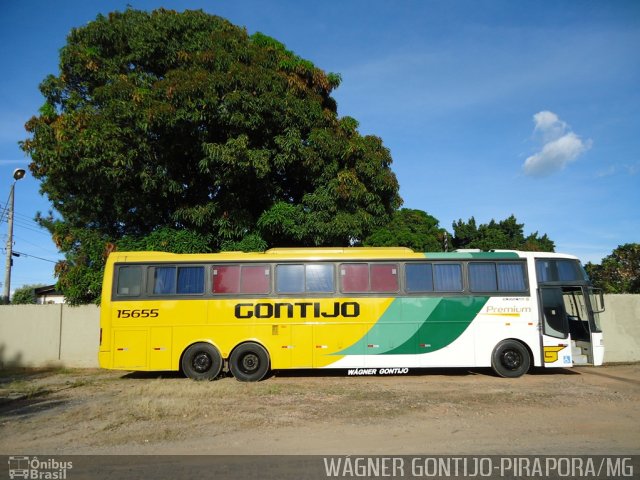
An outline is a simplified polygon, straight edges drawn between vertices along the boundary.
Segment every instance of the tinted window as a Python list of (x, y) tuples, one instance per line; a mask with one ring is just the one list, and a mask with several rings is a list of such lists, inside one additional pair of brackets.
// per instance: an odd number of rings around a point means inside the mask
[(398, 268), (396, 264), (372, 264), (370, 267), (370, 275), (371, 291), (376, 292), (396, 292), (398, 289), (398, 273), (397, 275)]
[(191, 266), (179, 267), (171, 266), (169, 267), (156, 267), (152, 268), (153, 274), (153, 294), (159, 295), (182, 294), (200, 294), (204, 293), (204, 267), (200, 266)]
[(468, 265), (469, 277), (469, 287), (472, 292), (494, 292), (498, 290), (498, 286), (496, 274), (496, 267), (495, 263), (471, 263)]
[(427, 263), (421, 264), (407, 264), (405, 268), (406, 280), (406, 290), (409, 292), (429, 292), (434, 290), (433, 281), (433, 269), (431, 264)]
[(276, 291), (279, 293), (300, 293), (304, 292), (304, 265), (276, 265)]
[(175, 293), (176, 267), (154, 267), (153, 292), (155, 294), (170, 294)]
[(240, 266), (228, 266), (216, 265), (212, 267), (212, 289), (213, 293), (238, 293), (240, 289)]
[(271, 289), (270, 284), (270, 267), (267, 265), (253, 265), (249, 266), (242, 266), (241, 273), (242, 271), (240, 289), (241, 293), (261, 294), (269, 293)]
[(326, 293), (334, 291), (334, 267), (330, 264), (307, 264), (305, 268), (306, 292), (319, 292)]
[(585, 280), (582, 269), (580, 267), (579, 262), (571, 260), (558, 260), (556, 261), (558, 272), (558, 277), (560, 281)]
[(500, 291), (508, 291), (517, 292), (526, 291), (527, 289), (525, 278), (524, 264), (516, 263), (498, 263), (498, 286)]
[(543, 330), (546, 335), (558, 338), (567, 338), (567, 334), (568, 330), (566, 314), (562, 292), (561, 288), (541, 288), (543, 312)]
[(270, 269), (268, 265), (214, 265), (212, 268), (212, 289), (213, 293), (228, 294), (262, 294), (269, 293), (270, 289)]
[(567, 281), (583, 281), (588, 279), (585, 272), (577, 260), (566, 259), (536, 259), (536, 270), (539, 283), (540, 282)]
[(358, 264), (342, 264), (340, 268), (341, 275), (341, 285), (342, 291), (346, 293), (385, 292), (394, 292), (398, 291), (398, 268), (397, 264), (376, 264), (360, 263)]
[(526, 290), (526, 285), (523, 265), (518, 263), (495, 263), (484, 262), (480, 263), (469, 263), (468, 269), (469, 273), (469, 287), (472, 292), (520, 292)]
[(142, 274), (142, 268), (138, 266), (123, 266), (118, 269), (117, 291), (117, 295), (128, 296), (139, 296), (141, 292)]
[(177, 294), (200, 294), (204, 293), (204, 267), (200, 266), (193, 267), (178, 267)]
[(328, 293), (334, 291), (334, 284), (333, 265), (329, 264), (307, 264), (303, 265), (278, 265), (276, 268), (277, 293)]
[(369, 268), (368, 264), (344, 264), (340, 266), (341, 275), (342, 291), (346, 293), (365, 292), (369, 291)]
[(462, 291), (462, 270), (460, 264), (436, 264), (433, 265), (434, 269), (434, 285), (436, 291), (445, 292), (457, 292)]

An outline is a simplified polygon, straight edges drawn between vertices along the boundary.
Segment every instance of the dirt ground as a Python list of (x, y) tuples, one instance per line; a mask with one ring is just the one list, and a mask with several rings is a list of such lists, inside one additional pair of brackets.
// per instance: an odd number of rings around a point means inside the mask
[(83, 454), (379, 454), (490, 454), (509, 455), (532, 454), (640, 454), (640, 364), (535, 371), (518, 379), (498, 379), (488, 370), (421, 370), (406, 376), (348, 377), (345, 372), (333, 373), (319, 372), (277, 373), (260, 383), (242, 383), (228, 377), (211, 382), (195, 382), (173, 374), (149, 374), (91, 370), (14, 371), (0, 373), (0, 453), (7, 455), (34, 454), (64, 455)]

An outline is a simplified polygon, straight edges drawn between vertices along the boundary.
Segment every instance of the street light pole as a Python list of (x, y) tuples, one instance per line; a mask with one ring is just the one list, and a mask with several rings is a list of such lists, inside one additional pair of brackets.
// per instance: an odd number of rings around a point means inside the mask
[(17, 181), (23, 178), (25, 174), (25, 169), (15, 169), (13, 175), (14, 181), (10, 190), (9, 200), (8, 227), (6, 250), (7, 257), (6, 255), (5, 277), (2, 303), (8, 304), (10, 299), (10, 285), (12, 261), (13, 230), (14, 212), (14, 192)]

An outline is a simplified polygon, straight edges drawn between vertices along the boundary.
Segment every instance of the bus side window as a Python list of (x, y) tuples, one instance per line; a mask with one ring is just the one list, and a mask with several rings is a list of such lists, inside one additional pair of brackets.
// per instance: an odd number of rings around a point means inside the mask
[(469, 277), (469, 287), (471, 292), (498, 292), (498, 285), (496, 273), (496, 263), (487, 263), (483, 262), (481, 263), (469, 263), (468, 267)]
[(524, 265), (520, 263), (500, 263), (497, 265), (498, 269), (498, 287), (500, 291), (521, 292), (527, 291), (527, 285), (525, 279), (525, 274)]
[(270, 267), (266, 265), (212, 265), (212, 292), (218, 294), (266, 294), (270, 292)]
[(398, 265), (385, 263), (375, 264), (361, 263), (345, 264), (340, 265), (340, 275), (342, 292), (347, 293), (364, 293), (368, 292), (387, 293), (398, 291)]
[(153, 294), (173, 294), (176, 290), (176, 267), (155, 267), (153, 277)]
[(319, 263), (317, 264), (309, 264), (305, 265), (305, 287), (307, 292), (312, 293), (334, 293), (334, 266), (330, 264), (323, 264)]
[(271, 291), (270, 280), (270, 267), (267, 265), (246, 265), (241, 267), (241, 272), (240, 293), (253, 294), (266, 294)]
[(408, 293), (419, 292), (431, 292), (434, 290), (433, 279), (433, 271), (432, 264), (428, 263), (410, 263), (405, 265), (406, 289)]
[(442, 264), (434, 263), (435, 291), (444, 292), (459, 292), (463, 290), (462, 285), (462, 269), (460, 264)]
[(398, 268), (397, 264), (371, 264), (370, 267), (371, 287), (371, 291), (380, 293), (389, 292), (398, 292)]
[(141, 292), (142, 276), (142, 268), (139, 266), (122, 266), (118, 268), (117, 291), (117, 296), (139, 296)]
[(363, 263), (361, 264), (342, 264), (340, 267), (340, 275), (342, 292), (347, 293), (367, 292), (369, 289), (369, 268), (368, 264)]
[(214, 265), (212, 268), (212, 276), (213, 280), (212, 285), (212, 289), (213, 293), (223, 294), (230, 293), (239, 293), (240, 281), (240, 267), (236, 265), (231, 266), (221, 265)]
[(304, 265), (276, 265), (276, 293), (300, 293), (304, 292)]
[(204, 267), (200, 266), (191, 266), (187, 267), (178, 267), (177, 290), (177, 294), (200, 294), (204, 293)]

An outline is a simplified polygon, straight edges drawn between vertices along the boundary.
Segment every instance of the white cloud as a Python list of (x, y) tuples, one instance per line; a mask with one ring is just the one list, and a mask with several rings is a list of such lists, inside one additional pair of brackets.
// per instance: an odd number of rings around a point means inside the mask
[(600, 178), (607, 177), (615, 175), (624, 174), (631, 176), (633, 176), (640, 173), (640, 162), (637, 162), (633, 164), (621, 164), (623, 165), (615, 164), (610, 166), (605, 170), (600, 171), (596, 173), (596, 177)]
[(548, 111), (541, 111), (533, 116), (535, 124), (535, 131), (540, 133), (545, 143), (559, 138), (567, 132), (568, 126), (565, 122), (561, 121), (555, 113)]
[(525, 174), (532, 176), (548, 176), (563, 169), (591, 147), (591, 140), (583, 141), (580, 137), (570, 130), (569, 126), (554, 113), (549, 111), (542, 111), (534, 114), (535, 131), (541, 135), (542, 147), (540, 151), (528, 157), (523, 166)]

